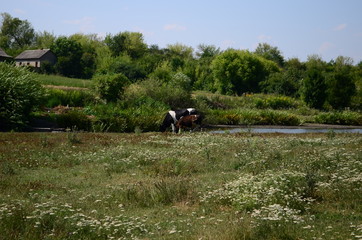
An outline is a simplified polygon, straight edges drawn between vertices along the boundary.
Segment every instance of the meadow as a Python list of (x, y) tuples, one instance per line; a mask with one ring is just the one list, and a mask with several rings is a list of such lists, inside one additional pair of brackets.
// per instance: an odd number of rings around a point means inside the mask
[(225, 239), (362, 239), (362, 134), (339, 134), (332, 132), (313, 134), (257, 134), (253, 133), (229, 134), (213, 134), (206, 132), (175, 134), (149, 132), (145, 133), (96, 133), (76, 132), (54, 133), (0, 133), (0, 239)]

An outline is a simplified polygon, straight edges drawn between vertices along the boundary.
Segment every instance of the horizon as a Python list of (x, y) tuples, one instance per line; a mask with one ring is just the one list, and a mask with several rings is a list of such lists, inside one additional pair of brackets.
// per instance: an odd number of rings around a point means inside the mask
[(57, 36), (70, 36), (78, 33), (87, 34), (95, 34), (103, 38), (108, 34), (114, 35), (120, 32), (139, 32), (143, 34), (144, 40), (147, 45), (158, 45), (161, 49), (177, 43), (192, 47), (195, 51), (200, 44), (212, 45), (223, 50), (230, 48), (244, 50), (254, 51), (259, 43), (266, 43), (279, 49), (285, 59), (297, 58), (304, 62), (311, 55), (317, 55), (327, 62), (334, 60), (339, 56), (349, 57), (353, 59), (353, 63), (357, 64), (362, 61), (362, 17), (358, 14), (362, 6), (362, 1), (356, 0), (341, 1), (335, 0), (326, 0), (295, 2), (280, 0), (276, 3), (265, 0), (260, 0), (251, 2), (231, 0), (222, 3), (215, 0), (208, 1), (202, 0), (194, 2), (187, 0), (181, 4), (162, 0), (155, 2), (149, 2), (144, 0), (134, 1), (125, 0), (121, 1), (108, 0), (101, 2), (88, 2), (84, 0), (58, 2), (53, 0), (21, 0), (17, 1), (3, 1), (0, 12), (7, 12), (13, 17), (29, 21), (36, 32), (49, 32)]

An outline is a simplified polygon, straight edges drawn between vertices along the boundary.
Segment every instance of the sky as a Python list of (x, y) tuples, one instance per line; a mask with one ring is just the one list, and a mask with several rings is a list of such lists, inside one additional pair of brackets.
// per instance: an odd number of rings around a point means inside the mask
[(13, 17), (29, 21), (37, 32), (47, 31), (57, 36), (69, 36), (76, 33), (93, 34), (104, 37), (108, 34), (115, 34), (126, 31), (139, 32), (143, 34), (145, 42), (149, 45), (155, 44), (162, 48), (178, 43), (192, 47), (196, 50), (199, 44), (213, 45), (223, 50), (230, 48), (254, 51), (259, 43), (266, 43), (280, 50), (285, 59), (298, 58), (302, 61), (306, 61), (309, 55), (317, 54), (327, 62), (340, 56), (351, 57), (357, 65), (362, 59), (362, 0), (217, 0), (124, 0), (0, 0), (0, 13), (7, 12)]

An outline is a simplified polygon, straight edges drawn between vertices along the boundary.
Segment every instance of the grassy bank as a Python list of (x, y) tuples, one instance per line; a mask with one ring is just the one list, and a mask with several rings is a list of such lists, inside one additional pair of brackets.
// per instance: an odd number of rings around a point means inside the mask
[(253, 133), (216, 135), (204, 133), (174, 135), (153, 133), (125, 134), (104, 134), (71, 132), (50, 134), (36, 133), (0, 133), (0, 231), (4, 239), (201, 239), (361, 239), (362, 233), (362, 182), (361, 178), (362, 138), (360, 134), (337, 134), (333, 133), (292, 135), (270, 134), (261, 135)]

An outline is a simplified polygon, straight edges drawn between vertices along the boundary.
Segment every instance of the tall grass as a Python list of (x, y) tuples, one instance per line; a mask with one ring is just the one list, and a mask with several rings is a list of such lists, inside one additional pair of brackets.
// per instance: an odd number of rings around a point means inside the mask
[(81, 79), (71, 78), (60, 76), (55, 75), (35, 74), (36, 79), (40, 81), (43, 85), (63, 86), (71, 87), (86, 88), (90, 88), (94, 85), (93, 81), (89, 80)]
[(0, 133), (0, 190), (0, 231), (4, 239), (206, 239), (357, 239), (362, 235), (361, 156), (361, 134), (313, 134), (291, 135), (269, 134), (234, 134), (216, 135), (205, 133), (175, 135), (171, 134), (140, 133), (134, 134), (84, 133), (78, 132), (75, 137), (78, 141), (70, 140), (69, 133), (46, 134), (40, 133)]

